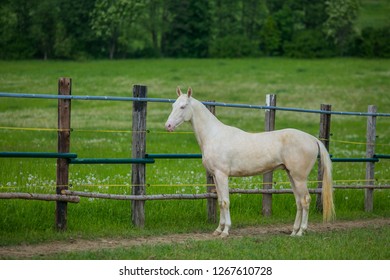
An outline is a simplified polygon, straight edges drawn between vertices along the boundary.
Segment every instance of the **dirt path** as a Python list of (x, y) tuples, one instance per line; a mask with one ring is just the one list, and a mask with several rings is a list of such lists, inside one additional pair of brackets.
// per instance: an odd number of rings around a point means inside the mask
[[(119, 238), (90, 240), (80, 239), (75, 239), (62, 241), (58, 241), (40, 244), (11, 246), (0, 247), (0, 259), (14, 258), (21, 259), (28, 259), (37, 256), (43, 257), (58, 253), (81, 251), (90, 251), (104, 249), (123, 248), (144, 245), (180, 243), (190, 240), (211, 240), (217, 238), (208, 233), (189, 233), (187, 234), (176, 234), (129, 239)], [(321, 232), (350, 229), (358, 228), (390, 226), (390, 219), (381, 218), (379, 219), (352, 221), (340, 221), (330, 224), (326, 224), (318, 223), (310, 225), (309, 232)], [(231, 234), (229, 238), (240, 238), (246, 236), (253, 236), (277, 234), (281, 234), (286, 235), (290, 233), (291, 225), (273, 225), (267, 226), (250, 227), (231, 230)]]

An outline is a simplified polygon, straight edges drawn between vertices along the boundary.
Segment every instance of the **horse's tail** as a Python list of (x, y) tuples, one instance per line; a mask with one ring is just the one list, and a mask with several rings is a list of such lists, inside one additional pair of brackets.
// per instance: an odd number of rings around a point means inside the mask
[(322, 194), (323, 214), (323, 218), (324, 222), (329, 222), (335, 218), (335, 210), (333, 200), (333, 193), (332, 170), (332, 163), (328, 152), (325, 147), (321, 141), (317, 140), (320, 154), (321, 166), (321, 170), (323, 175)]

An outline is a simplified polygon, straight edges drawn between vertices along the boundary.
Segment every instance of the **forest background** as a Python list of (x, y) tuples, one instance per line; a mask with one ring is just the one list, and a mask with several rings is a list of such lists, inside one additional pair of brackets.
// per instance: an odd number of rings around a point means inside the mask
[[(343, 56), (372, 57), (390, 57), (390, 38), (389, 1), (360, 0), (220, 0), (20, 0), (0, 0), (0, 59), (66, 59), (77, 60), (111, 58), (109, 59), (160, 57), (191, 58), (224, 57), (229, 58), (240, 57), (282, 56), (308, 58)], [(369, 20), (375, 17), (359, 17), (362, 12), (367, 15), (376, 13), (376, 21)]]

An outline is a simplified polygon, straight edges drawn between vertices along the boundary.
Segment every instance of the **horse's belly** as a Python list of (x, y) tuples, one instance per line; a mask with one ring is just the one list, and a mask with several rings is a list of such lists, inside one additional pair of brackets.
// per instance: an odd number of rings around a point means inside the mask
[(234, 156), (230, 156), (226, 154), (221, 153), (218, 157), (213, 156), (207, 153), (203, 154), (203, 164), (206, 169), (212, 173), (213, 173), (217, 170), (222, 172), (229, 176), (237, 177), (252, 176), (261, 174), (280, 168), (284, 168), (283, 164), (280, 160), (276, 158), (272, 158), (272, 159), (259, 155), (254, 152), (250, 155), (245, 155), (238, 153)]
[(229, 173), (229, 176), (238, 177), (251, 176), (263, 174), (272, 171), (276, 169), (284, 168), (283, 164), (279, 162), (265, 162), (259, 159), (260, 160), (258, 160), (254, 162), (238, 162), (234, 164), (231, 165)]

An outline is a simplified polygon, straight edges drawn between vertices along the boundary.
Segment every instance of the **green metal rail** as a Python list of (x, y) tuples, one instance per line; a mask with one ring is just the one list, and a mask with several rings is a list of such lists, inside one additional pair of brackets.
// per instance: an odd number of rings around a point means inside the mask
[(331, 158), (331, 161), (334, 162), (379, 162), (379, 158)]
[(195, 159), (202, 158), (202, 154), (146, 154), (146, 158), (159, 159)]
[(390, 159), (390, 155), (384, 154), (374, 154), (374, 158), (383, 159)]
[(155, 162), (155, 160), (150, 158), (144, 158), (146, 159), (140, 158), (73, 158), (68, 162), (71, 164), (151, 164)]

